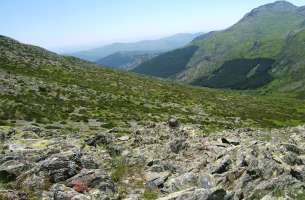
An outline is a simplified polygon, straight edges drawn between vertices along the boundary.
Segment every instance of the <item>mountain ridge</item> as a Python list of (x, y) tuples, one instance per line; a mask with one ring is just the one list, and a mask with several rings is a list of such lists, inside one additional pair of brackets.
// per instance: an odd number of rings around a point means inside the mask
[(117, 52), (122, 51), (155, 51), (162, 52), (170, 50), (181, 47), (188, 43), (189, 42), (195, 37), (201, 33), (179, 33), (174, 35), (154, 40), (144, 40), (136, 42), (128, 43), (115, 43), (98, 48), (93, 48), (95, 49), (69, 54), (70, 55), (91, 61), (96, 61)]
[[(188, 46), (198, 46), (198, 49), (184, 67), (180, 69), (184, 69), (174, 75), (170, 75), (163, 78), (169, 78), (193, 84), (197, 84), (199, 79), (207, 79), (203, 82), (208, 82), (214, 72), (220, 68), (226, 62), (236, 59), (247, 59), (266, 58), (278, 60), (285, 49), (287, 44), (286, 39), (302, 30), (304, 26), (305, 18), (302, 11), (304, 7), (298, 7), (285, 1), (279, 1), (277, 2), (261, 6), (252, 10), (236, 23), (227, 29), (220, 31), (216, 31), (205, 34), (194, 39)], [(272, 76), (272, 81), (255, 89), (263, 88), (269, 84), (273, 84), (277, 79), (285, 78), (277, 76), (271, 70), (266, 72)], [(176, 68), (171, 64), (172, 60), (179, 59), (173, 56), (165, 62), (167, 68)], [(138, 67), (149, 67), (154, 68), (148, 63), (144, 63)], [(152, 61), (157, 63), (161, 55), (156, 57)], [(149, 71), (141, 73), (150, 75)], [(299, 50), (305, 51), (300, 46)], [(305, 86), (300, 91), (305, 91)], [(209, 85), (200, 85), (204, 87)], [(229, 79), (226, 81), (234, 81)], [(142, 71), (140, 70), (136, 68), (137, 71)], [(301, 80), (295, 80), (296, 82)]]

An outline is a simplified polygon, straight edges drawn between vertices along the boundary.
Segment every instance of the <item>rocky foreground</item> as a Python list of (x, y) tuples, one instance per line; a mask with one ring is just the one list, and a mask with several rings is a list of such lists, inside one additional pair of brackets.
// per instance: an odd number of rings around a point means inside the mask
[(204, 136), (198, 128), (179, 124), (177, 120), (172, 119), (165, 124), (150, 124), (144, 127), (138, 127), (130, 130), (130, 134), (122, 135), (119, 130), (113, 129), (109, 131), (101, 132), (97, 131), (90, 134), (73, 133), (59, 134), (57, 129), (46, 129), (35, 126), (28, 126), (16, 128), (6, 127), (0, 127), (1, 146), (2, 152), (0, 156), (0, 178), (1, 184), (0, 199), (18, 200), (34, 199), (57, 200), (104, 200), (125, 199), (131, 200), (144, 199), (179, 200), (266, 199), (305, 199), (305, 126), (267, 131), (247, 129), (222, 132)]

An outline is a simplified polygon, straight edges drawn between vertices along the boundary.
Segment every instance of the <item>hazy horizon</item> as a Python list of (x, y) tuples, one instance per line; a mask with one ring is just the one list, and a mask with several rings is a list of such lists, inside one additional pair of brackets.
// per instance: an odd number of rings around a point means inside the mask
[[(170, 0), (166, 1), (158, 0), (148, 2), (140, 0), (118, 0), (114, 1), (98, 0), (91, 0), (87, 1), (77, 0), (46, 0), (42, 1), (30, 0), (25, 1), (11, 0), (0, 0), (0, 20), (3, 25), (0, 29), (0, 34), (11, 37), (25, 43), (37, 45), (58, 52), (69, 51), (69, 52), (94, 48), (100, 45), (104, 45), (116, 42), (133, 42), (143, 40), (155, 39), (180, 33), (187, 33), (206, 32), (216, 30), (224, 29), (235, 23), (248, 12), (254, 8), (264, 4), (274, 2), (274, 0), (259, 0), (253, 1), (235, 0), (234, 3), (223, 0), (216, 0), (212, 2), (205, 2), (201, 0)], [(305, 4), (302, 0), (291, 0), (290, 2), (298, 6)]]

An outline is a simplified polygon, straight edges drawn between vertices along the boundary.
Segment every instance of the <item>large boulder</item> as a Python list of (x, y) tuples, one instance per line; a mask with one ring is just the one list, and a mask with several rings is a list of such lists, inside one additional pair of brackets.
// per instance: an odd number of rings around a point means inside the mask
[(70, 187), (75, 187), (77, 184), (81, 184), (89, 189), (96, 188), (94, 189), (98, 189), (101, 191), (105, 194), (110, 194), (115, 192), (116, 188), (111, 178), (104, 170), (98, 169), (94, 169), (90, 170), (86, 169), (83, 169), (80, 173), (76, 175), (65, 181), (66, 185)]
[(18, 176), (22, 174), (25, 170), (29, 168), (29, 165), (26, 164), (17, 160), (12, 160), (8, 159), (7, 161), (3, 162), (0, 166), (0, 181), (4, 183), (12, 181), (15, 181)]
[(81, 163), (79, 159), (74, 156), (70, 157), (61, 155), (55, 155), (41, 162), (40, 170), (46, 172), (47, 174), (50, 178), (51, 182), (56, 183), (67, 180), (68, 178), (72, 177), (78, 173), (81, 169)]

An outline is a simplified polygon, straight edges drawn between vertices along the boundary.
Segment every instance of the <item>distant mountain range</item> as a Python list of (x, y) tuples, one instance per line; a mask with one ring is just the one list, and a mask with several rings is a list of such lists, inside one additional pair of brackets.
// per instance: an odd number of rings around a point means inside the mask
[(267, 91), (271, 90), (288, 91), (296, 91), (301, 92), (305, 90), (305, 7), (298, 7), (286, 1), (277, 1), (277, 2), (258, 7), (247, 14), (237, 23), (226, 30), (207, 33), (196, 38), (185, 47), (162, 54), (142, 64), (135, 69), (134, 72), (165, 78), (174, 79), (197, 85), (218, 88), (245, 89), (254, 89), (263, 87)]
[(140, 52), (145, 53), (152, 52), (154, 53), (159, 52), (163, 52), (171, 50), (182, 47), (192, 41), (193, 39), (202, 34), (203, 33), (181, 33), (175, 35), (155, 40), (145, 40), (137, 42), (131, 43), (115, 43), (86, 51), (76, 52), (69, 55), (80, 58), (86, 60), (94, 62), (111, 55), (120, 52)]

